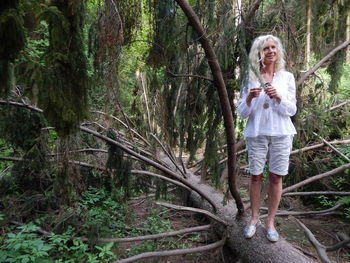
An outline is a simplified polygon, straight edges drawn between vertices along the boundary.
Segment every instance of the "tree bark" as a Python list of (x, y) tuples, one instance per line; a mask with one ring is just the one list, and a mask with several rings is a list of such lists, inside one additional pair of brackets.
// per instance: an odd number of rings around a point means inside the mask
[[(289, 243), (282, 238), (277, 242), (272, 244), (266, 237), (266, 230), (261, 226), (257, 227), (257, 232), (252, 239), (246, 239), (243, 235), (243, 228), (247, 222), (247, 218), (243, 217), (238, 220), (234, 220), (237, 214), (237, 210), (233, 201), (231, 199), (225, 207), (222, 203), (224, 198), (223, 194), (210, 186), (200, 183), (200, 179), (192, 174), (188, 173), (189, 177), (188, 180), (194, 185), (201, 188), (203, 192), (207, 192), (218, 205), (217, 216), (226, 220), (229, 224), (226, 228), (227, 241), (226, 242), (229, 248), (240, 256), (242, 262), (257, 263), (279, 263), (283, 262), (294, 263), (310, 263), (315, 261), (311, 258), (307, 257)], [(207, 202), (203, 202), (200, 196), (192, 191), (190, 195), (190, 199), (193, 205), (202, 209), (211, 210), (210, 206)], [(214, 229), (219, 236), (223, 235), (225, 233), (224, 228), (221, 224), (212, 222)]]
[(311, 45), (311, 29), (312, 11), (312, 0), (307, 0), (306, 6), (307, 4), (306, 19), (306, 35), (305, 54), (305, 61), (306, 67), (308, 67), (310, 63)]
[(235, 133), (233, 124), (234, 124), (231, 108), (226, 87), (219, 63), (205, 31), (199, 20), (198, 16), (195, 13), (192, 8), (186, 0), (176, 0), (176, 1), (182, 9), (188, 19), (190, 24), (199, 36), (199, 41), (205, 51), (207, 60), (213, 75), (214, 82), (218, 92), (220, 100), (223, 116), (227, 142), (228, 168), (228, 182), (230, 191), (236, 203), (239, 215), (244, 213), (244, 206), (237, 189), (237, 176), (235, 170), (236, 165), (235, 146)]

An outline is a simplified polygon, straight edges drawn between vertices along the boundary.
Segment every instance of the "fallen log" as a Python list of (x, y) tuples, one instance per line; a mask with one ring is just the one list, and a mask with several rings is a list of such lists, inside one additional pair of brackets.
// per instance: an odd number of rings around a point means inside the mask
[[(199, 178), (188, 171), (188, 179), (189, 183), (195, 186), (208, 194), (217, 205), (217, 210), (216, 215), (229, 223), (230, 224), (226, 227), (227, 243), (228, 247), (235, 253), (237, 253), (243, 262), (256, 263), (278, 263), (282, 262), (295, 263), (306, 263), (315, 262), (312, 258), (308, 257), (282, 238), (277, 243), (272, 243), (266, 239), (266, 229), (260, 225), (257, 229), (257, 232), (252, 239), (246, 239), (243, 235), (243, 227), (246, 225), (247, 217), (236, 218), (237, 216), (237, 208), (232, 199), (228, 201), (227, 205), (222, 204), (224, 197), (223, 193), (218, 191), (206, 184), (201, 183)], [(199, 195), (192, 191), (190, 194), (189, 199), (193, 206), (213, 212), (210, 204), (203, 200)], [(212, 221), (215, 232), (221, 237), (225, 233), (224, 228), (221, 224), (216, 223)]]

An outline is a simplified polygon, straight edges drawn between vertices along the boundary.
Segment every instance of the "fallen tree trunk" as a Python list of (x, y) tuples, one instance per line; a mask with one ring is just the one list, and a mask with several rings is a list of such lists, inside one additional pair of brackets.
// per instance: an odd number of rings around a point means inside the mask
[[(200, 189), (200, 192), (206, 193), (216, 205), (216, 212), (214, 213), (212, 206), (198, 194), (194, 191), (190, 191), (188, 200), (191, 206), (206, 210), (214, 214), (229, 224), (225, 226), (213, 220), (210, 220), (214, 230), (220, 239), (221, 238), (226, 235), (226, 246), (239, 256), (242, 262), (257, 263), (279, 263), (283, 262), (294, 263), (309, 263), (314, 262), (314, 259), (305, 255), (282, 238), (277, 243), (272, 243), (266, 239), (266, 229), (261, 226), (258, 227), (256, 233), (252, 239), (246, 239), (243, 235), (243, 229), (249, 219), (245, 216), (238, 216), (238, 211), (234, 200), (229, 200), (226, 205), (223, 205), (224, 195), (223, 193), (207, 184), (204, 184), (198, 176), (194, 175), (191, 171), (187, 170), (187, 182), (196, 189)], [(171, 165), (171, 161), (164, 155), (162, 161), (168, 164), (171, 169), (175, 171), (176, 167)]]
[[(227, 243), (228, 247), (233, 251), (238, 254), (243, 262), (256, 263), (278, 263), (282, 262), (295, 263), (306, 263), (315, 262), (312, 258), (305, 256), (305, 255), (282, 238), (277, 243), (272, 243), (266, 239), (266, 230), (261, 226), (257, 227), (257, 232), (252, 239), (246, 239), (243, 235), (243, 227), (246, 225), (247, 217), (236, 219), (237, 212), (237, 208), (231, 199), (225, 207), (222, 203), (224, 198), (223, 194), (208, 185), (201, 183), (199, 178), (188, 171), (188, 182), (209, 194), (214, 202), (217, 203), (217, 210), (216, 215), (229, 223), (230, 224), (226, 227)], [(192, 205), (212, 212), (211, 206), (198, 195), (193, 190), (190, 194), (190, 201)], [(221, 237), (224, 233), (224, 227), (220, 224), (212, 222), (215, 232)]]

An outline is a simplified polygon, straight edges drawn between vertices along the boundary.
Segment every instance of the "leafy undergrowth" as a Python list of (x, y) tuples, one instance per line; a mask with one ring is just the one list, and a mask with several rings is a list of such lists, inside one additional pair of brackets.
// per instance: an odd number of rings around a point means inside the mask
[[(82, 196), (81, 201), (72, 207), (66, 207), (46, 213), (39, 217), (32, 216), (31, 220), (21, 225), (9, 219), (5, 210), (1, 212), (0, 257), (0, 262), (37, 263), (45, 263), (49, 262), (60, 263), (73, 263), (77, 262), (98, 263), (111, 262), (145, 252), (187, 248), (204, 245), (216, 241), (211, 232), (196, 233), (140, 242), (118, 243), (102, 243), (97, 239), (105, 237), (130, 237), (161, 233), (207, 223), (201, 218), (197, 218), (190, 214), (173, 211), (157, 206), (152, 197), (138, 197), (125, 203), (121, 202), (119, 198), (111, 195), (108, 191), (98, 188), (89, 188)], [(157, 260), (153, 259), (148, 262), (222, 262), (221, 253), (212, 251), (207, 253), (187, 255)]]

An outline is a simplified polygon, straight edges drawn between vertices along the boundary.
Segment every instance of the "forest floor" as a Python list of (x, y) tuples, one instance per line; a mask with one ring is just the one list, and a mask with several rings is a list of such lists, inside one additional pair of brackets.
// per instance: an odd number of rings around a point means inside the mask
[[(342, 219), (334, 215), (326, 215), (322, 216), (310, 216), (298, 217), (312, 232), (321, 244), (328, 246), (337, 243), (336, 234), (340, 232), (349, 234), (349, 223), (342, 222)], [(318, 262), (316, 251), (308, 240), (303, 231), (294, 218), (290, 216), (276, 218), (276, 227), (281, 236), (297, 248)], [(177, 256), (167, 258), (151, 259), (139, 262), (182, 263), (193, 263), (197, 262), (206, 263), (233, 262), (238, 262), (232, 254), (227, 249), (219, 250), (196, 254)], [(199, 216), (191, 213), (168, 210), (161, 215), (162, 219), (166, 219), (170, 221), (172, 230), (177, 230), (189, 227), (208, 224), (205, 218)], [(159, 209), (159, 207), (154, 201), (154, 197), (145, 197), (140, 199), (130, 201), (129, 206), (133, 215), (135, 224), (144, 222), (154, 209)], [(209, 231), (178, 237), (173, 239), (172, 243), (181, 244), (186, 244), (186, 247), (194, 247), (201, 246), (215, 242), (217, 238), (214, 233)], [(343, 249), (327, 253), (332, 263), (346, 263), (350, 262), (350, 245), (347, 250)], [(283, 199), (281, 203), (281, 208), (299, 211), (310, 211), (314, 208), (304, 206), (295, 198), (288, 200)], [(128, 251), (132, 247), (141, 243), (125, 243), (120, 251)], [(175, 249), (169, 243), (165, 243), (159, 250)], [(249, 178), (248, 176), (241, 181), (241, 187), (245, 187)], [(122, 256), (127, 258), (127, 255)]]

